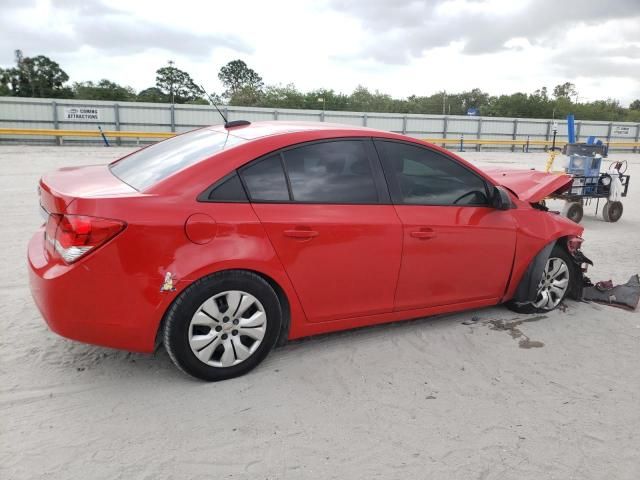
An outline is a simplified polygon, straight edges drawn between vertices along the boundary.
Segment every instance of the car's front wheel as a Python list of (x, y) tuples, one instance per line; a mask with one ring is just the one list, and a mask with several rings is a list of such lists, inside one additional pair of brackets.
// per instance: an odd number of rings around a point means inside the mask
[(209, 381), (223, 380), (243, 375), (258, 365), (267, 355), (277, 341), (280, 330), (282, 313), (277, 295), (268, 283), (258, 275), (245, 271), (229, 271), (212, 275), (199, 280), (182, 292), (167, 312), (164, 325), (164, 345), (174, 363), (183, 371), (195, 377)]
[(506, 303), (509, 308), (519, 313), (534, 313), (547, 312), (556, 308), (566, 297), (573, 287), (573, 282), (577, 281), (576, 265), (575, 264), (566, 250), (557, 244), (552, 250), (538, 283), (535, 299), (531, 302), (526, 304), (520, 304), (513, 302)]

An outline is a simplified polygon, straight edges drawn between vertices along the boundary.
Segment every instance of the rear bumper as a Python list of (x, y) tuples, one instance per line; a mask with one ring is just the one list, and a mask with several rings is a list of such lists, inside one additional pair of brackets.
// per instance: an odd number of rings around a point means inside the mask
[(86, 343), (138, 352), (150, 352), (154, 350), (156, 332), (165, 309), (172, 299), (167, 296), (163, 298), (149, 276), (128, 272), (118, 257), (117, 248), (110, 244), (72, 265), (65, 265), (49, 261), (45, 252), (43, 229), (32, 236), (28, 246), (28, 266), (31, 292), (37, 306), (51, 330), (64, 337)]

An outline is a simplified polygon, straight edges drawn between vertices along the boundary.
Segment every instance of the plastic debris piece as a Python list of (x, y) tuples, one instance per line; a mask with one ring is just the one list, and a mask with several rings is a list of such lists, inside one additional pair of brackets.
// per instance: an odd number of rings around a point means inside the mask
[(594, 286), (588, 286), (583, 289), (583, 300), (592, 301), (630, 310), (635, 310), (640, 302), (640, 278), (637, 274), (630, 277), (629, 281), (625, 284), (609, 287), (608, 282), (599, 282)]

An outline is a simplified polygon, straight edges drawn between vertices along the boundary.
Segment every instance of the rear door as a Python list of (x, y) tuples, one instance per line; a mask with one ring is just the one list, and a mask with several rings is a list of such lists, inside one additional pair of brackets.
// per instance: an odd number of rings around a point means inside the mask
[(429, 148), (403, 142), (376, 140), (375, 145), (379, 152), (394, 204), (403, 227), (403, 254), (395, 301), (395, 310), (401, 310), (452, 304), (475, 300), (498, 299), (503, 295), (510, 275), (516, 240), (515, 223), (510, 212), (497, 210), (488, 205), (488, 188), (484, 180), (474, 172), (452, 158)]
[(320, 322), (393, 311), (396, 284), (401, 260), (402, 228), (393, 206), (389, 204), (389, 198), (371, 139), (338, 139), (299, 145), (257, 160), (241, 169), (240, 174), (253, 206), (293, 284), (309, 321)]

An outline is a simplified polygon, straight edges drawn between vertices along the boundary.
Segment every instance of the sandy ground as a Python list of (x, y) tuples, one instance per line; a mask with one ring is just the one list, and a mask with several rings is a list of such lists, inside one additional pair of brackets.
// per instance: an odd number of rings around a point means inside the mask
[[(150, 357), (84, 345), (60, 338), (48, 331), (29, 295), (25, 262), (26, 243), (39, 221), (36, 205), (36, 181), (43, 172), (62, 166), (106, 162), (125, 153), (127, 149), (92, 147), (0, 147), (2, 235), (0, 239), (0, 479), (174, 479), (422, 478), (445, 479), (640, 479), (640, 313), (575, 302), (548, 315), (521, 316), (499, 307), (324, 336), (290, 344), (273, 352), (257, 370), (242, 378), (215, 384), (194, 381), (174, 368), (164, 350)], [(607, 224), (599, 217), (585, 216), (585, 251), (595, 262), (591, 277), (624, 282), (640, 269), (640, 155), (629, 154), (634, 182), (619, 224)], [(545, 154), (468, 152), (463, 156), (479, 163), (493, 162), (521, 166), (542, 166)], [(521, 348), (511, 334), (516, 328), (542, 348)]]

